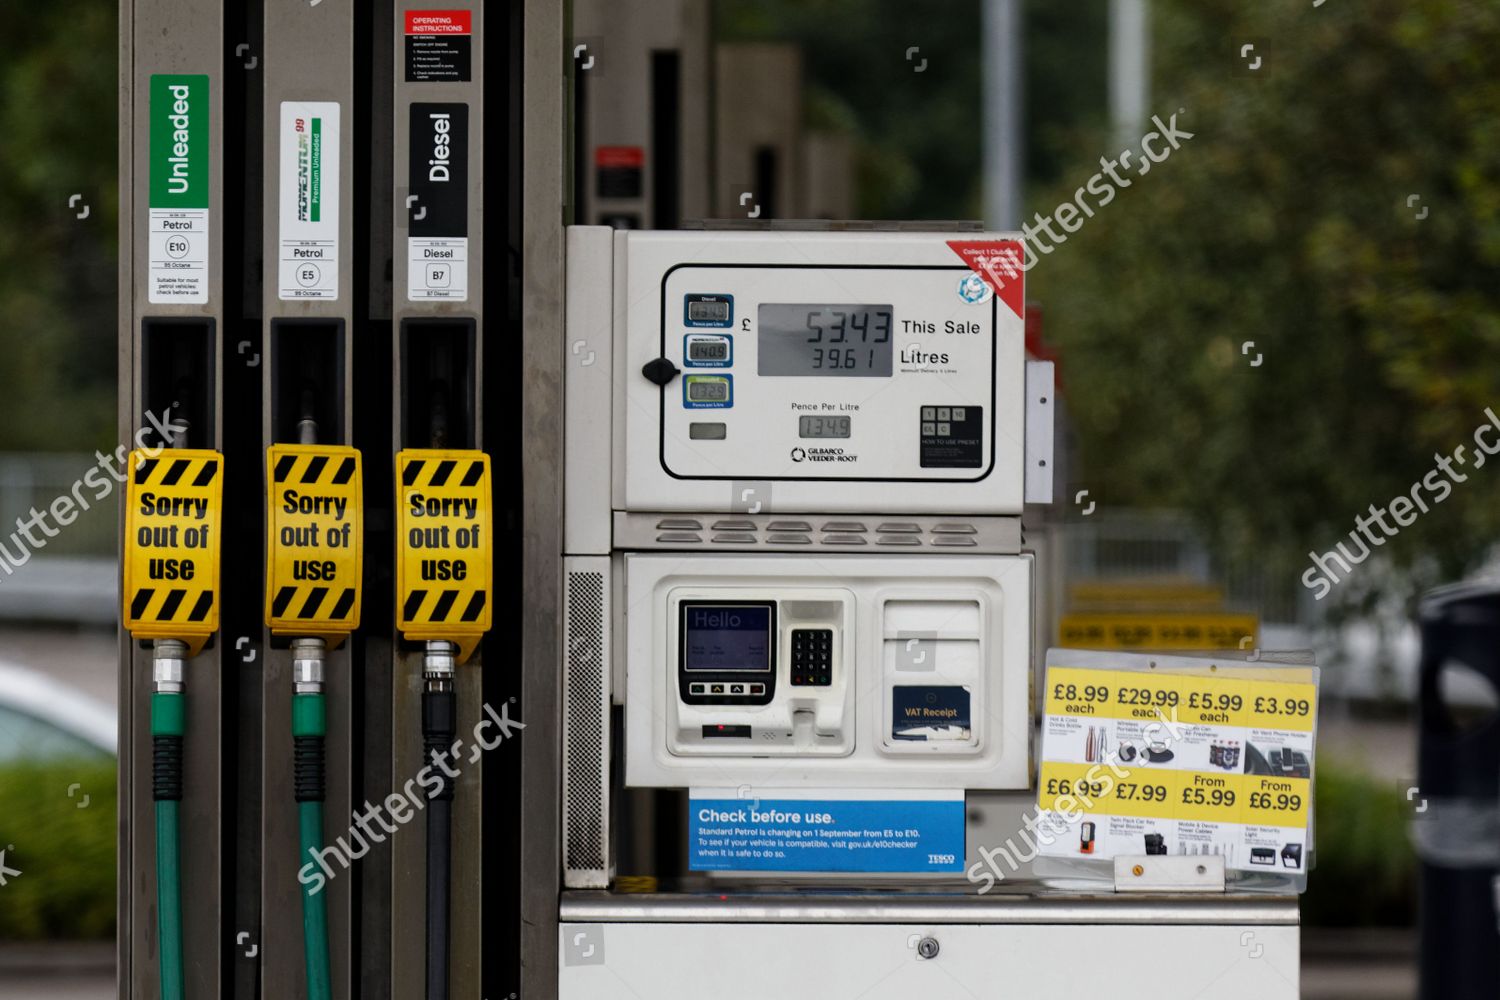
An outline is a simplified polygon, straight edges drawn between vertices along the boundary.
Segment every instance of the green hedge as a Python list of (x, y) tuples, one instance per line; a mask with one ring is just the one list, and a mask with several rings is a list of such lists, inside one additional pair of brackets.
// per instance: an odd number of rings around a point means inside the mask
[(1395, 780), (1380, 780), (1335, 762), (1319, 762), (1316, 775), (1315, 816), (1316, 867), (1310, 872), (1308, 889), (1301, 899), (1304, 925), (1339, 927), (1359, 926), (1398, 927), (1416, 924), (1417, 860), (1408, 835), (1409, 809)]
[[(117, 774), (115, 762), (85, 762), (6, 765), (0, 768), (0, 848), (6, 849), (5, 866), (21, 871), (0, 890), (0, 941), (111, 938), (115, 930)], [(69, 787), (75, 783), (81, 786), (69, 797)], [(88, 796), (88, 806), (80, 808), (84, 794)]]
[[(0, 847), (7, 848), (6, 865), (23, 872), (0, 891), (0, 940), (76, 939), (107, 938), (114, 933), (116, 888), (116, 772), (114, 764), (11, 765), (0, 769)], [(1307, 926), (1409, 926), (1415, 922), (1416, 860), (1407, 835), (1408, 809), (1395, 783), (1373, 778), (1332, 761), (1319, 764), (1316, 789), (1317, 863), (1302, 901), (1303, 920)], [(82, 788), (70, 799), (66, 789), (76, 781)], [(91, 796), (87, 808), (77, 808), (84, 792)]]

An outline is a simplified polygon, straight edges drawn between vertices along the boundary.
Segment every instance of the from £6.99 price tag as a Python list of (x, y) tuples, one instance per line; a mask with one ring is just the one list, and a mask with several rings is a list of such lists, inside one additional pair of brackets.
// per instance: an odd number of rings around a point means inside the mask
[(129, 461), (122, 602), (124, 628), (138, 639), (178, 639), (186, 642), (194, 655), (218, 628), (222, 508), (223, 458), (217, 451), (188, 449), (133, 450)]
[(266, 594), (266, 621), (273, 634), (327, 638), (337, 643), (359, 626), (362, 561), (362, 482), (359, 451), (349, 447), (277, 444), (266, 451), (269, 489)]
[(1218, 665), (1183, 657), (1151, 656), (1156, 669), (1116, 669), (1051, 665), (1047, 674), (1039, 804), (1052, 837), (1042, 839), (1042, 853), (1050, 856), (1106, 858), (1147, 854), (1218, 854), (1230, 869), (1302, 874), (1306, 867), (1317, 690), (1315, 669), (1305, 667)]
[(480, 451), (408, 449), (397, 454), (397, 600), (398, 628), (408, 640), (448, 640), (459, 644), (460, 660), (466, 659), (492, 622), (492, 501), (489, 457)]

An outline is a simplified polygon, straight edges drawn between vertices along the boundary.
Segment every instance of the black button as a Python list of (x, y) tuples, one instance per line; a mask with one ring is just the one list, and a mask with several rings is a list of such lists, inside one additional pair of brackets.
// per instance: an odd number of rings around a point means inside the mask
[(679, 373), (679, 369), (668, 359), (663, 356), (646, 363), (642, 369), (642, 374), (650, 381), (659, 386), (666, 386)]

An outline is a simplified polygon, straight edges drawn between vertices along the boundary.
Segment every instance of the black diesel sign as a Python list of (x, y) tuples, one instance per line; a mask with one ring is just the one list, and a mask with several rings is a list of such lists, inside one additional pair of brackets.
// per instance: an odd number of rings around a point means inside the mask
[(461, 103), (415, 103), (410, 106), (409, 129), (409, 190), (414, 199), (409, 210), (410, 238), (462, 237), (467, 235), (468, 143), (468, 105)]

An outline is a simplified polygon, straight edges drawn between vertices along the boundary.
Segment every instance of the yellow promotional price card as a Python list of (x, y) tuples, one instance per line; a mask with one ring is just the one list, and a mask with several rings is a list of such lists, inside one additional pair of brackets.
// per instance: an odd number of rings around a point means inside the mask
[(1038, 797), (1040, 854), (1051, 857), (1095, 859), (1149, 855), (1222, 855), (1227, 870), (1302, 876), (1308, 862), (1318, 675), (1315, 667), (1157, 655), (1054, 649), (1048, 653)]

